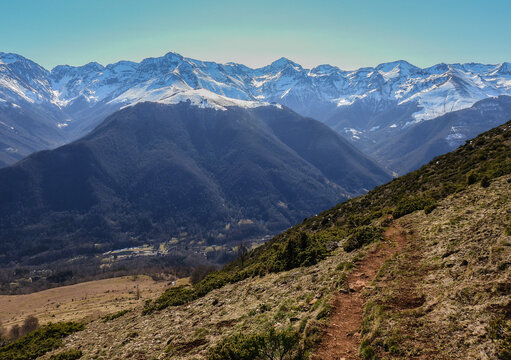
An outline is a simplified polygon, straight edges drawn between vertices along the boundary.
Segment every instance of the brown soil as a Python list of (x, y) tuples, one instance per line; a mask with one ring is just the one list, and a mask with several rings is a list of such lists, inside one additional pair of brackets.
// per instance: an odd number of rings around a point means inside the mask
[(398, 224), (393, 224), (384, 234), (387, 241), (375, 247), (359, 262), (357, 266), (347, 277), (348, 291), (337, 292), (333, 297), (331, 304), (332, 309), (328, 325), (325, 330), (325, 337), (312, 358), (316, 360), (346, 360), (359, 359), (358, 350), (360, 343), (360, 330), (362, 322), (365, 302), (362, 292), (376, 276), (382, 264), (403, 248), (406, 242), (405, 231)]

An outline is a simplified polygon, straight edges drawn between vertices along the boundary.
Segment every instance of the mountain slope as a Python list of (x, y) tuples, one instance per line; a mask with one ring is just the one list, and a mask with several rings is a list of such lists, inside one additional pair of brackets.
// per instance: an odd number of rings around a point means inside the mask
[[(30, 262), (46, 262), (62, 257), (96, 253), (136, 245), (165, 243), (173, 237), (183, 240), (178, 246), (184, 249), (195, 243), (198, 248), (266, 235), (291, 226), (298, 220), (349, 196), (362, 193), (390, 178), (388, 173), (356, 150), (344, 139), (321, 123), (276, 106), (245, 109), (232, 107), (225, 110), (205, 109), (185, 103), (174, 105), (143, 103), (115, 113), (86, 137), (55, 150), (36, 153), (13, 166), (0, 170), (0, 206), (3, 262), (24, 260)], [(281, 132), (285, 128), (293, 132)]]
[(382, 163), (401, 174), (405, 174), (420, 167), (435, 157), (453, 150), (462, 145), (468, 140), (485, 131), (505, 123), (511, 116), (511, 96), (501, 96), (479, 101), (470, 108), (451, 112), (434, 119), (410, 126), (399, 135), (392, 137), (382, 136), (383, 140), (367, 148), (367, 153), (371, 154)]
[[(479, 136), (455, 151), (439, 157), (420, 169), (379, 187), (365, 195), (338, 205), (292, 228), (193, 286), (173, 287), (152, 302), (110, 322), (94, 321), (87, 325), (87, 329), (66, 340), (65, 349), (80, 348), (86, 356), (102, 352), (104, 356), (152, 358), (169, 356), (178, 359), (253, 359), (268, 353), (293, 358), (299, 355), (314, 355), (314, 348), (326, 334), (322, 332), (332, 310), (331, 296), (340, 292), (360, 291), (359, 284), (345, 281), (365, 258), (392, 244), (381, 244), (383, 229), (405, 227), (408, 244), (400, 253), (382, 266), (372, 286), (366, 287), (362, 295), (366, 302), (362, 333), (350, 335), (361, 338), (361, 355), (365, 358), (429, 358), (433, 359), (474, 358), (502, 359), (509, 355), (511, 334), (509, 281), (511, 249), (509, 245), (511, 229), (510, 215), (511, 121)], [(360, 350), (353, 347), (348, 358)]]
[[(20, 55), (0, 53), (0, 101), (8, 106), (18, 106), (27, 111), (42, 112), (36, 119), (50, 127), (52, 132), (32, 131), (31, 125), (12, 119), (2, 120), (8, 128), (13, 129), (16, 141), (0, 150), (8, 163), (27, 155), (34, 146), (41, 149), (58, 145), (81, 137), (100, 124), (105, 117), (125, 106), (147, 101), (167, 103), (176, 103), (188, 100), (202, 107), (222, 108), (226, 106), (252, 107), (275, 102), (286, 106), (305, 116), (311, 116), (327, 124), (348, 138), (365, 151), (375, 143), (384, 145), (384, 139), (401, 135), (409, 125), (432, 119), (452, 111), (468, 108), (480, 100), (499, 95), (511, 95), (511, 74), (508, 63), (493, 65), (469, 64), (440, 64), (423, 70), (404, 61), (381, 64), (376, 67), (347, 71), (326, 64), (308, 70), (288, 59), (282, 58), (265, 67), (254, 69), (235, 63), (220, 64), (190, 59), (174, 53), (169, 53), (162, 57), (145, 59), (139, 63), (123, 61), (105, 66), (93, 62), (79, 67), (60, 65), (49, 71)], [(36, 144), (26, 143), (24, 138), (15, 134), (24, 130), (41, 139)]]

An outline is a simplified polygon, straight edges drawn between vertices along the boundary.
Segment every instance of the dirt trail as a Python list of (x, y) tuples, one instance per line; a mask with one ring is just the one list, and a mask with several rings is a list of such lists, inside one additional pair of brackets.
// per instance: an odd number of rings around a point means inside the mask
[(403, 248), (407, 242), (404, 229), (397, 224), (393, 224), (384, 234), (386, 241), (382, 246), (378, 246), (366, 255), (353, 271), (347, 276), (347, 283), (351, 291), (347, 292), (337, 292), (334, 296), (331, 303), (332, 309), (329, 322), (323, 339), (312, 359), (317, 360), (348, 360), (359, 359), (358, 350), (360, 343), (360, 329), (363, 317), (363, 311), (365, 303), (361, 292), (375, 277), (382, 264)]

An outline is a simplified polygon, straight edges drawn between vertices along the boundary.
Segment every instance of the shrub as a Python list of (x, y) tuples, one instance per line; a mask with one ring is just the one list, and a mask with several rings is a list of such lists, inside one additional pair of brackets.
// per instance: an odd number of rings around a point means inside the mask
[(403, 216), (411, 213), (418, 210), (422, 210), (426, 207), (435, 203), (435, 201), (430, 198), (417, 197), (415, 198), (406, 198), (399, 201), (393, 213), (393, 217), (396, 219)]
[(300, 346), (300, 338), (297, 332), (290, 330), (276, 330), (271, 328), (267, 331), (262, 333), (251, 335), (237, 334), (225, 339), (211, 350), (208, 360), (255, 360), (272, 359), (291, 360), (303, 358), (303, 352)]
[(477, 182), (478, 181), (478, 177), (476, 173), (474, 171), (470, 171), (467, 175), (466, 177), (466, 181), (467, 185), (471, 185)]
[(126, 309), (115, 313), (107, 315), (102, 318), (103, 322), (107, 322), (108, 321), (113, 320), (122, 316), (129, 312), (131, 310)]
[(160, 310), (165, 308), (169, 306), (176, 306), (185, 304), (197, 298), (196, 291), (195, 293), (194, 289), (186, 286), (179, 286), (177, 287), (172, 287), (168, 289), (154, 301), (147, 302), (143, 312), (145, 314), (149, 313), (155, 310)]
[(75, 360), (80, 358), (83, 354), (81, 350), (71, 349), (70, 350), (64, 351), (58, 354), (50, 356), (50, 360)]
[(46, 353), (59, 347), (62, 345), (62, 339), (75, 332), (83, 330), (85, 327), (83, 324), (74, 322), (66, 322), (62, 323), (51, 323), (40, 328), (26, 335), (14, 342), (0, 348), (0, 360), (29, 360), (38, 358)]
[(372, 347), (370, 345), (364, 346), (361, 345), (359, 352), (361, 356), (364, 360), (370, 360), (374, 358), (374, 351)]
[(18, 339), (21, 335), (21, 329), (19, 325), (17, 324), (16, 324), (12, 326), (11, 327), (9, 331), (9, 336), (8, 336), (10, 340), (14, 340)]
[(365, 245), (370, 243), (374, 241), (381, 240), (382, 238), (382, 229), (372, 226), (362, 226), (364, 227), (357, 228), (354, 233), (350, 235), (343, 246), (343, 247), (346, 252), (350, 252), (360, 248)]
[(437, 208), (437, 204), (435, 203), (436, 204), (432, 204), (428, 205), (424, 208), (425, 214), (430, 214), (433, 210)]
[(315, 264), (326, 256), (327, 252), (324, 244), (313, 237), (309, 237), (306, 233), (301, 232), (294, 236), (290, 236), (276, 252), (276, 257), (270, 267), (270, 272), (277, 272), (289, 270), (301, 266), (310, 266)]
[(481, 180), (481, 186), (484, 188), (486, 188), (490, 186), (490, 179), (485, 174)]

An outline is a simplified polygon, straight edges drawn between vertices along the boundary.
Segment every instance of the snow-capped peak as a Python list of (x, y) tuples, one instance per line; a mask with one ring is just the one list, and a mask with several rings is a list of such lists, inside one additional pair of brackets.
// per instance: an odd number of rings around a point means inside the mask
[(288, 106), (299, 112), (321, 118), (322, 114), (318, 109), (330, 109), (350, 106), (361, 101), (370, 102), (383, 112), (385, 104), (404, 105), (414, 103), (418, 107), (411, 120), (424, 121), (451, 111), (469, 107), (479, 100), (497, 95), (511, 95), (511, 64), (505, 63), (495, 65), (471, 64), (438, 64), (423, 70), (403, 60), (395, 61), (351, 71), (345, 71), (327, 64), (308, 69), (284, 57), (277, 60), (266, 66), (254, 69), (241, 64), (231, 63), (223, 64), (186, 58), (172, 51), (161, 57), (147, 58), (140, 62), (122, 61), (104, 66), (95, 62), (80, 66), (59, 65), (48, 71), (27, 59), (15, 54), (0, 53), (0, 99), (18, 104), (23, 102), (55, 104), (72, 117), (77, 101), (90, 107), (113, 106), (125, 106), (142, 101), (164, 102), (188, 99), (199, 105), (201, 95), (207, 103), (223, 106), (228, 103), (238, 106), (251, 106), (255, 103), (265, 104), (275, 102)]

